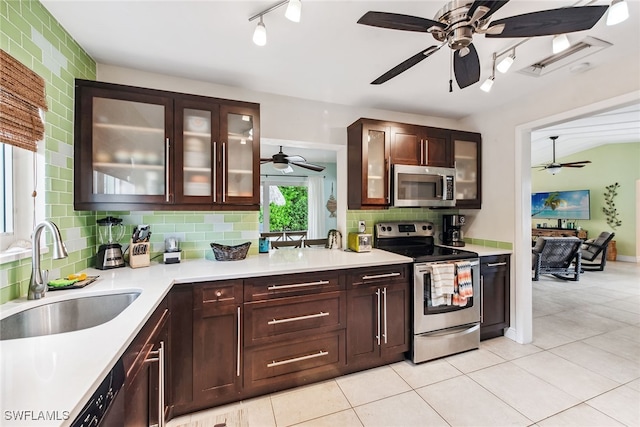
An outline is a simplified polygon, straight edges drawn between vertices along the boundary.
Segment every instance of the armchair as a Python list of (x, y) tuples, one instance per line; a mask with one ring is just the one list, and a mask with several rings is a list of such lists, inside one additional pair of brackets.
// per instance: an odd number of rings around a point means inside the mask
[(538, 282), (540, 274), (550, 274), (562, 280), (567, 280), (578, 281), (582, 271), (581, 264), (581, 247), (582, 241), (576, 237), (539, 237), (536, 242), (535, 246), (532, 250), (532, 260), (533, 280)]
[(584, 242), (582, 246), (582, 259), (590, 262), (582, 262), (582, 269), (586, 271), (603, 271), (606, 264), (607, 252), (609, 243), (615, 235), (615, 233), (603, 232), (594, 240)]

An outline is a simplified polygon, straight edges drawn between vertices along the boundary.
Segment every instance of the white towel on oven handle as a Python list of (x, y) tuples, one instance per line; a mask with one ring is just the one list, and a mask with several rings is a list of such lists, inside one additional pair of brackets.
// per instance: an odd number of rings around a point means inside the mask
[(431, 285), (432, 296), (436, 297), (446, 295), (451, 295), (454, 293), (455, 273), (455, 265), (452, 263), (442, 263), (440, 264), (435, 264), (431, 265), (432, 278)]

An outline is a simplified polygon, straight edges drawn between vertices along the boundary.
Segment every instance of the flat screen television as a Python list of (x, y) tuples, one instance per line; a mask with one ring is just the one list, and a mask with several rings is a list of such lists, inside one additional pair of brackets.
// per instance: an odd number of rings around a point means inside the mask
[(559, 219), (586, 220), (590, 219), (590, 194), (589, 190), (573, 190), (571, 191), (557, 191), (533, 193), (531, 201), (531, 214), (532, 218)]

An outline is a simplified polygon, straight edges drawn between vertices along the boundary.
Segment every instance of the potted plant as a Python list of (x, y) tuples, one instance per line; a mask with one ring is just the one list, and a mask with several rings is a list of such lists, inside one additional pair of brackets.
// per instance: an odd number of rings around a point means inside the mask
[[(606, 186), (604, 195), (605, 201), (605, 205), (602, 209), (605, 214), (607, 224), (614, 230), (622, 224), (618, 214), (614, 199), (618, 195), (617, 191), (620, 186), (619, 183), (615, 182), (616, 183)], [(617, 254), (616, 241), (612, 240), (609, 244), (607, 251), (607, 260), (612, 261), (616, 261)]]

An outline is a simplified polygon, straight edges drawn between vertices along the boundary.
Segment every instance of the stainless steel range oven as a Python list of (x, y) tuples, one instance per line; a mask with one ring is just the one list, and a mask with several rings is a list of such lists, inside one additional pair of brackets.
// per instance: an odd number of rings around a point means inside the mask
[(413, 341), (411, 356), (413, 362), (417, 363), (477, 348), (480, 341), (480, 309), (481, 301), (480, 288), (479, 259), (477, 253), (435, 245), (433, 236), (435, 232), (433, 224), (429, 222), (387, 222), (376, 224), (374, 245), (378, 248), (411, 257), (415, 262), (413, 266)]

